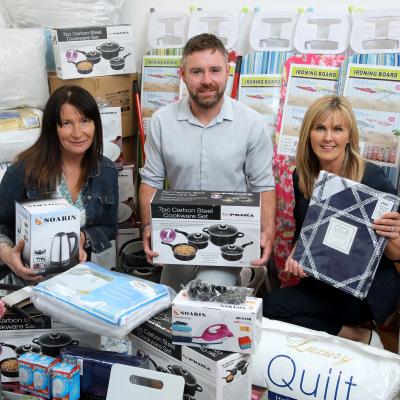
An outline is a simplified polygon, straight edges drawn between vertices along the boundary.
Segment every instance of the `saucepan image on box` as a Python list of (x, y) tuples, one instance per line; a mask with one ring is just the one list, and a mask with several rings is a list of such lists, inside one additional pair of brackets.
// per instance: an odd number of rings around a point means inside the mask
[(29, 267), (36, 270), (43, 275), (65, 271), (78, 263), (79, 244), (80, 232), (80, 210), (70, 204), (64, 199), (54, 199), (16, 203), (16, 242), (22, 239), (25, 243), (23, 251), (23, 260)]
[(135, 72), (135, 63), (132, 26), (128, 25), (116, 25), (114, 26), (66, 28), (52, 30), (52, 41), (56, 66), (57, 75), (62, 79), (80, 78), (90, 76), (97, 76), (123, 74)]
[(258, 193), (237, 193), (202, 191), (179, 191), (157, 190), (151, 202), (152, 234), (152, 249), (160, 254), (154, 259), (155, 263), (166, 264), (230, 266), (244, 267), (260, 257), (260, 198)]

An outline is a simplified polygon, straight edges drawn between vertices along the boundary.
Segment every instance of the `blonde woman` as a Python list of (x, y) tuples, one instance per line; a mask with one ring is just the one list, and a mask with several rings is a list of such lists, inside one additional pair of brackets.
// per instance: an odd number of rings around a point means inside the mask
[[(382, 347), (379, 337), (375, 332), (361, 326), (371, 320), (381, 324), (393, 312), (400, 295), (400, 276), (397, 272), (393, 260), (400, 259), (400, 213), (390, 212), (375, 220), (373, 226), (377, 233), (388, 238), (385, 250), (367, 297), (362, 301), (351, 295), (306, 275), (299, 263), (292, 258), (293, 251), (286, 262), (285, 270), (301, 279), (299, 285), (279, 289), (266, 296), (264, 300), (264, 316), (322, 331), (349, 339)], [(314, 184), (321, 169), (361, 183), (380, 191), (396, 194), (395, 190), (380, 167), (363, 160), (359, 152), (359, 137), (355, 117), (347, 98), (335, 96), (325, 96), (316, 100), (306, 112), (301, 128), (296, 160), (296, 169), (293, 174), (293, 182), (295, 198), (294, 217), (296, 225), (294, 244), (298, 238), (308, 207)]]

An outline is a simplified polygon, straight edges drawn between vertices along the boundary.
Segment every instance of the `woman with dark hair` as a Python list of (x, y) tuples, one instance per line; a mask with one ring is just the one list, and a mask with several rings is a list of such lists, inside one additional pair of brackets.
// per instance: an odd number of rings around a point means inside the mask
[(114, 239), (116, 234), (118, 199), (117, 171), (114, 163), (102, 155), (102, 125), (97, 103), (90, 93), (78, 86), (63, 86), (56, 90), (49, 99), (44, 110), (40, 137), (35, 144), (18, 155), (14, 163), (8, 168), (0, 186), (0, 258), (3, 277), (11, 271), (11, 278), (17, 276), (24, 281), (37, 281), (43, 278), (34, 271), (24, 266), (21, 260), (21, 252), (24, 245), (23, 240), (15, 244), (15, 202), (59, 197), (63, 197), (71, 204), (81, 210), (81, 225), (79, 255), (79, 261), (86, 261), (87, 252), (101, 252), (111, 246), (110, 240)]
[[(400, 276), (397, 272), (393, 260), (400, 259), (400, 215), (397, 211), (384, 214), (371, 225), (379, 235), (385, 236), (388, 240), (384, 253), (366, 298), (361, 300), (347, 293), (306, 275), (300, 264), (292, 258), (294, 247), (286, 262), (285, 270), (301, 279), (299, 285), (279, 289), (264, 297), (264, 316), (295, 324), (361, 342), (374, 344), (382, 347), (378, 336), (375, 332), (363, 327), (364, 323), (371, 321), (382, 323), (394, 310), (400, 295)], [(315, 181), (321, 169), (352, 180), (380, 191), (395, 194), (395, 190), (380, 167), (363, 160), (359, 152), (359, 137), (356, 121), (350, 103), (346, 98), (333, 95), (321, 97), (312, 103), (305, 115), (302, 123), (296, 157), (296, 169), (293, 174), (293, 182), (295, 198), (294, 216), (296, 227), (294, 238), (294, 244), (299, 237), (301, 228), (307, 212)]]

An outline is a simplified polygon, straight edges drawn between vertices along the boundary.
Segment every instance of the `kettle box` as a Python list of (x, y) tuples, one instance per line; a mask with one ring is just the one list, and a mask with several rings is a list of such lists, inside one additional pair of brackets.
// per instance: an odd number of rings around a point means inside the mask
[(188, 191), (156, 190), (151, 202), (152, 249), (159, 254), (153, 261), (158, 264), (202, 265), (240, 267), (249, 266), (251, 262), (260, 258), (260, 193), (223, 192), (207, 191)]
[(16, 203), (16, 242), (22, 239), (25, 243), (23, 251), (23, 258), (26, 264), (31, 268), (37, 270), (41, 274), (58, 273), (66, 270), (78, 263), (80, 232), (80, 210), (70, 204), (63, 198)]
[(133, 29), (131, 25), (111, 25), (113, 26), (68, 28), (52, 29), (52, 40), (57, 76), (61, 79), (68, 79), (110, 75), (128, 74), (135, 72), (135, 59), (133, 37)]
[(262, 299), (248, 296), (243, 304), (233, 304), (211, 301), (194, 300), (189, 298), (185, 290), (182, 290), (175, 298), (172, 303), (172, 340), (174, 344), (178, 344), (234, 352), (253, 354), (261, 338), (262, 328)]

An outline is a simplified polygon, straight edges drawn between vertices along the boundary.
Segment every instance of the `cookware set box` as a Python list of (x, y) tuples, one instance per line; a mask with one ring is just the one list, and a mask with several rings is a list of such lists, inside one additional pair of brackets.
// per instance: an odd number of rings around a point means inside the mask
[(23, 258), (26, 263), (39, 274), (43, 275), (65, 271), (78, 263), (80, 224), (80, 210), (68, 203), (65, 199), (59, 198), (50, 200), (29, 201), (21, 203), (16, 203), (16, 220), (15, 229), (17, 242), (22, 239), (25, 243), (23, 251)]
[(203, 191), (183, 191), (157, 190), (152, 199), (151, 204), (152, 248), (159, 254), (153, 261), (160, 264), (203, 265), (239, 267), (249, 266), (252, 261), (257, 260), (260, 256), (260, 198), (259, 193), (219, 192)]
[(171, 323), (171, 308), (158, 314), (135, 329), (130, 335), (132, 346), (132, 354), (137, 354), (138, 351), (146, 355), (146, 366), (151, 369), (184, 377), (185, 382), (183, 400), (236, 400), (251, 399), (250, 355), (246, 354), (225, 352), (204, 347), (198, 348), (172, 344)]
[(135, 72), (135, 62), (133, 36), (133, 30), (131, 25), (115, 25), (113, 26), (68, 28), (58, 29), (52, 29), (52, 42), (56, 67), (57, 76), (62, 79), (70, 79), (97, 76), (126, 74)]
[(233, 352), (237, 352), (253, 354), (261, 338), (262, 326), (262, 299), (253, 297), (247, 297), (244, 303), (238, 304), (234, 304), (211, 301), (203, 301), (190, 299), (184, 289), (174, 299), (172, 305), (172, 339), (174, 344), (186, 345)]

